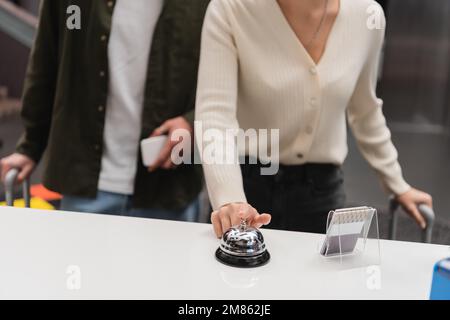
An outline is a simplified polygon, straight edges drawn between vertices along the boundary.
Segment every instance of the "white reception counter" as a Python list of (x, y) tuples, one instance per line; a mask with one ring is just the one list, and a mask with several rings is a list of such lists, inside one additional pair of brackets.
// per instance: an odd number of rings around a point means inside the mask
[[(53, 212), (1, 207), (0, 215), (0, 298), (77, 299), (241, 299), (428, 299), (431, 284), (433, 265), (439, 260), (450, 255), (450, 247), (400, 242), (381, 241), (381, 265), (380, 272), (370, 268), (350, 269), (346, 270), (327, 263), (317, 253), (317, 245), (322, 236), (310, 234), (263, 230), (267, 245), (272, 257), (268, 265), (255, 269), (238, 269), (225, 266), (215, 260), (214, 254), (220, 242), (214, 237), (211, 225), (174, 222), (74, 213)], [(377, 276), (374, 287), (372, 276)]]

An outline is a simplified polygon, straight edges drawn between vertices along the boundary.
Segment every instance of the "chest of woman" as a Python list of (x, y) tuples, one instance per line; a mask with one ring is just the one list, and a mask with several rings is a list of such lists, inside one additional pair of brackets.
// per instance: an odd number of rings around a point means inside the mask
[[(242, 103), (253, 105), (268, 105), (283, 107), (282, 100), (288, 100), (287, 107), (291, 104), (301, 105), (318, 95), (322, 97), (321, 101), (327, 101), (329, 108), (345, 109), (355, 89), (358, 80), (369, 58), (371, 44), (370, 39), (365, 32), (354, 32), (359, 26), (361, 19), (353, 19), (351, 10), (342, 3), (341, 10), (327, 36), (320, 51), (322, 55), (313, 58), (313, 52), (309, 52), (300, 40), (296, 31), (291, 27), (274, 1), (265, 6), (250, 6), (231, 22), (233, 37), (239, 62), (239, 93)], [(273, 11), (267, 15), (268, 9)], [(267, 14), (263, 20), (263, 12)]]
[(311, 91), (319, 91), (321, 95), (326, 96), (328, 101), (333, 101), (334, 105), (345, 108), (350, 99), (365, 63), (367, 54), (364, 46), (359, 47), (357, 43), (342, 45), (328, 44), (326, 51), (319, 64), (315, 64), (303, 51), (290, 48), (280, 39), (260, 41), (253, 39), (237, 41), (237, 47), (239, 59), (239, 76), (238, 81), (242, 96), (253, 100), (276, 105), (279, 100), (289, 96), (293, 99), (303, 99)]

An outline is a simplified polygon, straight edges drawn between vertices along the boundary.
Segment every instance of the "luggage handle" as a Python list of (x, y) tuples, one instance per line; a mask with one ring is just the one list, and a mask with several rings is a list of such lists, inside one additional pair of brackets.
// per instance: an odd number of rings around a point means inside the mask
[[(6, 202), (7, 206), (14, 206), (14, 187), (16, 184), (19, 173), (19, 170), (14, 168), (10, 170), (6, 173), (5, 180), (5, 184)], [(29, 178), (26, 178), (23, 183), (23, 195), (25, 202), (25, 206), (30, 209), (31, 205), (30, 184)]]
[[(419, 212), (424, 218), (427, 224), (426, 228), (422, 233), (422, 242), (427, 243), (431, 243), (432, 239), (432, 233), (434, 225), (435, 219), (435, 215), (434, 210), (425, 204), (418, 205)], [(393, 195), (390, 199), (389, 212), (391, 217), (390, 226), (389, 236), (392, 241), (396, 239), (398, 220), (399, 213), (399, 209), (400, 205)]]

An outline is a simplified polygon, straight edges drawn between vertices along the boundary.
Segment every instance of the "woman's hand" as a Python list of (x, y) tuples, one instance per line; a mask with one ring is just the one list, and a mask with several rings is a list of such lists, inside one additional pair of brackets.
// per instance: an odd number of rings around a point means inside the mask
[(260, 228), (264, 225), (268, 225), (271, 221), (271, 217), (268, 213), (259, 214), (257, 210), (250, 205), (246, 203), (232, 203), (222, 207), (218, 210), (213, 212), (211, 216), (211, 221), (213, 225), (216, 234), (219, 239), (226, 231), (233, 226), (238, 226), (241, 222), (241, 220), (245, 220), (248, 225), (256, 228)]
[(419, 225), (423, 229), (425, 229), (427, 225), (425, 220), (418, 210), (418, 205), (425, 204), (432, 208), (433, 207), (431, 195), (413, 188), (403, 194), (396, 197), (396, 199), (404, 209)]

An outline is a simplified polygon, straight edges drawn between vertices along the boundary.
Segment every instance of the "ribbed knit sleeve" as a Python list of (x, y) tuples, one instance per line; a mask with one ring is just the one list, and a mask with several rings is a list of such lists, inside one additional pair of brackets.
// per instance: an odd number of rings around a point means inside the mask
[(399, 195), (409, 190), (410, 186), (405, 181), (402, 175), (402, 171), (398, 161), (398, 153), (391, 140), (391, 133), (386, 124), (386, 120), (382, 112), (383, 101), (377, 98), (376, 93), (376, 86), (377, 82), (380, 58), (385, 33), (383, 29), (370, 31), (375, 34), (370, 52), (364, 68), (360, 76), (348, 108), (348, 114), (349, 124), (357, 141), (360, 151), (368, 162), (376, 171), (386, 189), (394, 194)]
[[(220, 156), (220, 151), (226, 147), (225, 134), (228, 129), (235, 129), (239, 128), (236, 115), (237, 103), (238, 71), (238, 60), (236, 48), (230, 28), (230, 23), (227, 19), (227, 13), (222, 1), (213, 0), (210, 4), (205, 19), (202, 37), (202, 47), (196, 107), (196, 121), (201, 124), (202, 130), (196, 130), (196, 140), (202, 158), (205, 177), (210, 198), (213, 208), (216, 209), (226, 204), (234, 202), (246, 202), (243, 186), (241, 169), (237, 162), (224, 164), (204, 156), (208, 148), (213, 149), (216, 155)], [(209, 142), (212, 133), (214, 137)]]

